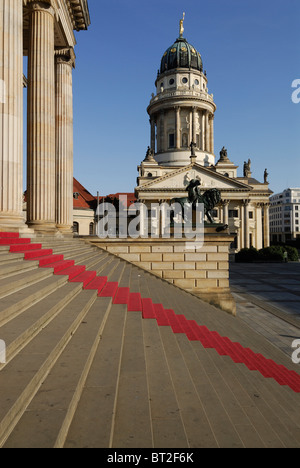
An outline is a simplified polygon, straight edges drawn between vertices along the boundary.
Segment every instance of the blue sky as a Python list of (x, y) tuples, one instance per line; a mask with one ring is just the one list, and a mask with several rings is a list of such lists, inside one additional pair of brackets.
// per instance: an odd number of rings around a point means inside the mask
[(133, 191), (136, 184), (137, 166), (145, 156), (150, 139), (150, 126), (146, 108), (155, 89), (154, 83), (163, 53), (178, 37), (179, 21), (185, 11), (184, 36), (201, 53), (208, 79), (209, 92), (213, 93), (217, 109), (215, 116), (215, 151), (217, 155), (224, 145), (231, 160), (240, 166), (238, 175), (242, 175), (243, 162), (251, 157), (253, 176), (262, 182), (264, 170), (268, 169), (271, 189), (276, 193), (288, 187), (300, 187), (300, 140), (299, 135), (300, 105), (292, 102), (292, 81), (300, 79), (299, 58), (300, 46), (299, 35), (300, 5), (298, 0), (187, 0), (183, 1), (175, 0), (111, 0), (107, 3), (100, 0), (89, 0), (91, 23), (90, 30), (76, 33), (76, 68), (74, 72), (74, 175), (94, 196), (98, 191), (103, 195), (111, 193)]

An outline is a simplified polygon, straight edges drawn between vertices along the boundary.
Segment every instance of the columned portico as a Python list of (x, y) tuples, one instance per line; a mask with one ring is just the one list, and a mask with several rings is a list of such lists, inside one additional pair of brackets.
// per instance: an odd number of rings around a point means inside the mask
[[(75, 31), (86, 30), (90, 24), (90, 20), (87, 0), (1, 0), (0, 5), (0, 231), (9, 230), (29, 233), (28, 226), (39, 233), (54, 235), (58, 232), (71, 233), (73, 222), (73, 143), (72, 68), (74, 61)], [(23, 184), (23, 83), (28, 85), (27, 106), (27, 226), (23, 214), (23, 193), (26, 188)], [(23, 55), (28, 55), (28, 76), (24, 79), (23, 70)]]
[(23, 4), (22, 0), (2, 0), (0, 6), (0, 132), (0, 228), (11, 230), (21, 230), (25, 228), (25, 223), (22, 215), (23, 197)]
[(49, 3), (36, 1), (31, 1), (29, 6), (30, 22), (29, 33), (28, 82), (27, 143), (27, 165), (28, 169), (27, 188), (28, 197), (27, 208), (27, 224), (37, 231), (55, 232), (56, 228), (55, 215), (55, 99), (54, 43), (54, 17), (55, 11)]

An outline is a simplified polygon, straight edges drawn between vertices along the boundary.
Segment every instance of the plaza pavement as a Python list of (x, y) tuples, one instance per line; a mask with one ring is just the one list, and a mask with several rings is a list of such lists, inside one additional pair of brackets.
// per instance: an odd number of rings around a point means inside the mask
[(230, 281), (231, 289), (237, 304), (237, 313), (240, 319), (244, 320), (254, 330), (262, 335), (277, 347), (290, 356), (293, 352), (292, 343), (295, 339), (300, 339), (300, 262), (284, 263), (259, 263), (255, 264), (243, 263), (230, 263)]

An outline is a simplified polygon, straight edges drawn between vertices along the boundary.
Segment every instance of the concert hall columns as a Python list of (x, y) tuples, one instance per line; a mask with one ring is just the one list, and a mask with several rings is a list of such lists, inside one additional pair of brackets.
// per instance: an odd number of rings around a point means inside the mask
[(0, 121), (0, 230), (21, 230), (26, 228), (22, 214), (23, 200), (23, 4), (22, 0), (1, 0), (0, 5)]
[(27, 224), (36, 231), (44, 233), (52, 233), (56, 232), (55, 207), (56, 178), (55, 169), (55, 80), (54, 57), (54, 16), (55, 12), (51, 5), (45, 2), (31, 1), (29, 7), (29, 19), (30, 23), (29, 30), (28, 73), (28, 102), (27, 125), (27, 188), (28, 192), (27, 203)]
[(65, 234), (72, 234), (73, 220), (73, 101), (72, 72), (75, 62), (75, 55), (73, 49), (55, 50), (56, 93), (56, 224), (59, 231)]

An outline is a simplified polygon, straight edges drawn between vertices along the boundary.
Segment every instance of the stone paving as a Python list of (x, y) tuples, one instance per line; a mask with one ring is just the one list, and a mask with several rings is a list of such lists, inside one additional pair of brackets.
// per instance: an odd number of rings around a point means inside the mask
[(276, 346), (288, 355), (292, 354), (293, 350), (291, 344), (296, 339), (300, 339), (300, 263), (293, 262), (285, 264), (276, 263), (262, 264), (243, 264), (234, 263), (230, 264), (230, 279), (231, 289), (237, 304), (237, 314), (243, 320), (253, 329), (263, 335)]

